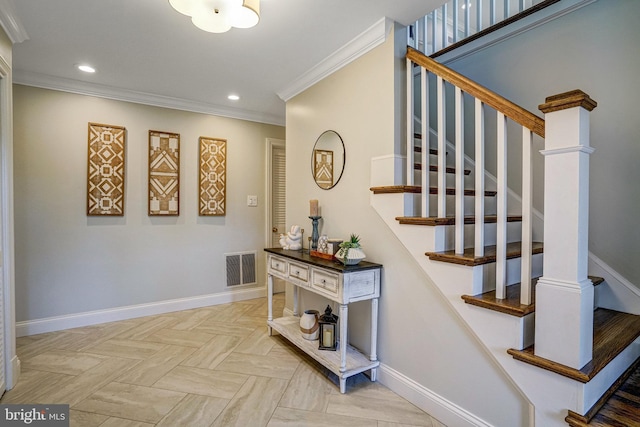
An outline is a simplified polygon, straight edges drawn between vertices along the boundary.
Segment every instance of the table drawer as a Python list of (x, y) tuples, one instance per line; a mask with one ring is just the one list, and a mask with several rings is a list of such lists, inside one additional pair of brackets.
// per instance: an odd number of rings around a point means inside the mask
[(309, 281), (309, 267), (304, 265), (298, 264), (291, 262), (289, 265), (289, 277), (302, 281), (307, 282)]
[(327, 272), (314, 269), (312, 272), (312, 287), (321, 290), (328, 292), (337, 296), (339, 291), (339, 276), (336, 274), (332, 274)]
[(283, 259), (275, 257), (273, 257), (273, 256), (269, 258), (269, 269), (275, 272), (278, 272), (285, 275), (287, 274), (287, 262)]

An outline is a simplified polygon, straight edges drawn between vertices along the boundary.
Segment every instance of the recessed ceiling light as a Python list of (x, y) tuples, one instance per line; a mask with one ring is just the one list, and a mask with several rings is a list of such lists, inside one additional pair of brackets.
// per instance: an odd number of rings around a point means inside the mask
[(78, 65), (77, 68), (82, 71), (88, 73), (94, 73), (96, 72), (95, 68), (85, 64), (81, 64), (83, 65)]
[(228, 99), (234, 101), (236, 101), (240, 99), (240, 97), (238, 95), (232, 94), (228, 96)]

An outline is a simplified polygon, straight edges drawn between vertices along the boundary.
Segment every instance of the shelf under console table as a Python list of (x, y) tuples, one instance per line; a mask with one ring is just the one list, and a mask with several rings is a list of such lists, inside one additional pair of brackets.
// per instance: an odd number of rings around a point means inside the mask
[[(310, 256), (308, 251), (295, 251), (276, 248), (267, 248), (268, 300), (268, 318), (267, 323), (271, 336), (273, 329), (339, 377), (341, 394), (346, 392), (346, 378), (368, 370), (372, 381), (376, 381), (378, 363), (377, 354), (378, 299), (380, 295), (380, 279), (382, 265), (363, 261), (353, 266), (345, 266), (333, 261)], [(339, 304), (339, 340), (338, 351), (318, 350), (318, 341), (310, 341), (303, 338), (299, 328), (299, 288), (315, 293)], [(366, 355), (348, 344), (348, 303), (371, 300), (370, 354)], [(293, 315), (273, 319), (273, 280), (274, 276), (293, 284)]]

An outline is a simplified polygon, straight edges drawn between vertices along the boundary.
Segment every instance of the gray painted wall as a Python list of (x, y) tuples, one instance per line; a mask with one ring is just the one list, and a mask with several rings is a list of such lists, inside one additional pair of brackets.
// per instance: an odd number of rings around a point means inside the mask
[[(283, 127), (140, 105), (30, 87), (14, 85), (16, 320), (23, 321), (160, 301), (226, 292), (224, 253), (257, 250), (259, 285), (264, 285), (264, 265), (262, 252), (265, 236), (265, 138), (284, 138)], [(124, 126), (127, 130), (126, 162), (125, 217), (86, 217), (87, 143), (87, 122), (93, 122)], [(160, 218), (147, 216), (147, 167), (148, 133), (149, 129), (179, 133), (181, 137), (180, 216)], [(227, 214), (223, 217), (199, 217), (197, 207), (198, 136), (227, 138)], [(246, 199), (249, 194), (258, 196), (259, 207), (247, 207)]]
[[(590, 250), (633, 284), (640, 288), (640, 264), (636, 261), (640, 253), (640, 230), (638, 218), (640, 207), (640, 131), (637, 126), (637, 99), (640, 94), (638, 71), (640, 67), (640, 3), (636, 0), (599, 0), (572, 13), (474, 54), (447, 64), (454, 69), (541, 116), (538, 107), (548, 96), (580, 88), (599, 103), (591, 115), (591, 145), (597, 149), (591, 158), (590, 219)], [(519, 150), (513, 150), (509, 162), (519, 162)], [(537, 160), (537, 172), (542, 173), (541, 163)], [(540, 197), (536, 197), (537, 207), (541, 209)]]

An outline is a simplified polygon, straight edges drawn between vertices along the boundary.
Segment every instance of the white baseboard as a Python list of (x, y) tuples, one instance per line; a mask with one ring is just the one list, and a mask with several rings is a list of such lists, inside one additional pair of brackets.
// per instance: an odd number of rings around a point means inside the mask
[(16, 322), (16, 336), (19, 337), (80, 327), (147, 316), (222, 304), (233, 302), (265, 297), (267, 290), (263, 287), (258, 287), (200, 296), (176, 299), (144, 304), (134, 305), (46, 318), (26, 321)]
[(428, 413), (442, 423), (449, 426), (470, 427), (492, 427), (490, 424), (471, 413), (421, 385), (390, 367), (381, 363), (378, 369), (378, 380), (384, 385), (419, 408)]

